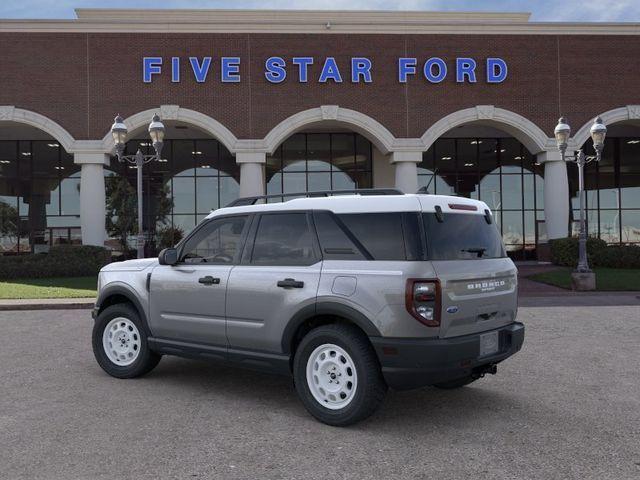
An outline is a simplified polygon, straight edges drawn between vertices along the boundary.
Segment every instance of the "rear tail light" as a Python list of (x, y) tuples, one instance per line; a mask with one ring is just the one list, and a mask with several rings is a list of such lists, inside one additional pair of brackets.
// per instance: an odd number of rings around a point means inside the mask
[(415, 318), (426, 326), (435, 327), (440, 326), (440, 286), (438, 280), (424, 280), (410, 279), (407, 281), (405, 298), (407, 311)]

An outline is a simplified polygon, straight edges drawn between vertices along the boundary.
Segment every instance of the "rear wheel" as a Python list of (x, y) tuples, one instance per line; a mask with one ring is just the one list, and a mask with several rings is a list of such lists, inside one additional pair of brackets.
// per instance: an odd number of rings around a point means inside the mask
[(335, 426), (346, 426), (365, 419), (375, 412), (383, 400), (387, 389), (375, 353), (364, 334), (353, 326), (332, 324), (316, 328), (305, 336), (297, 349), (294, 360), (294, 378), (297, 392), (306, 408), (314, 417), (324, 423)]
[(132, 378), (146, 374), (154, 368), (162, 357), (148, 348), (146, 332), (139, 315), (135, 308), (128, 304), (117, 304), (105, 308), (98, 316), (93, 327), (92, 342), (94, 355), (101, 368), (110, 375), (119, 378)]
[(436, 384), (432, 385), (438, 388), (447, 390), (460, 388), (469, 384), (479, 379), (471, 376), (467, 376), (459, 379), (449, 381)]

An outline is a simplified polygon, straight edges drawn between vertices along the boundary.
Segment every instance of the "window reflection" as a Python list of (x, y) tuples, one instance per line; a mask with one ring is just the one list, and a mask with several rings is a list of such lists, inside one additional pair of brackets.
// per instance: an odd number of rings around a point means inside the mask
[(297, 192), (339, 190), (372, 187), (372, 147), (370, 142), (359, 134), (351, 133), (300, 133), (290, 137), (271, 155), (267, 156), (266, 169), (266, 191), (268, 195)]
[[(224, 206), (239, 197), (239, 168), (230, 152), (215, 139), (190, 139), (172, 140), (165, 140), (161, 159), (149, 162), (143, 166), (143, 211), (145, 212), (144, 225), (145, 232), (150, 233), (150, 249), (154, 249), (155, 234), (161, 230), (170, 227), (180, 229), (184, 235), (194, 228), (197, 222), (205, 217), (210, 211)], [(111, 159), (111, 171), (105, 171), (106, 180), (125, 177), (131, 187), (135, 189), (137, 170), (127, 163), (120, 163), (115, 157)], [(127, 142), (126, 153), (133, 154), (139, 149), (145, 154), (153, 154), (153, 147), (148, 139), (138, 139)], [(110, 239), (108, 244), (118, 249), (116, 239)], [(135, 237), (130, 237), (128, 242), (130, 247), (134, 247)]]
[(52, 245), (80, 243), (79, 223), (79, 175), (80, 167), (73, 163), (73, 158), (54, 140), (14, 140), (12, 141), (0, 141), (0, 254), (10, 254), (48, 251)]
[[(640, 139), (631, 137), (607, 137), (601, 161), (588, 164), (585, 168), (585, 180), (586, 214), (588, 233), (609, 243), (640, 243), (638, 232), (638, 212), (640, 208)], [(572, 232), (577, 235), (579, 218), (578, 176), (577, 167), (573, 164), (568, 164), (569, 186), (572, 210), (571, 214)], [(594, 154), (590, 141), (584, 145), (585, 154), (590, 155)]]

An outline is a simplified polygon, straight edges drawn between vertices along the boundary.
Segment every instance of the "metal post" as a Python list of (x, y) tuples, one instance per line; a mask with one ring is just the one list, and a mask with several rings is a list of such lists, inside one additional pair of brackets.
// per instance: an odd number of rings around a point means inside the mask
[(586, 163), (586, 157), (582, 150), (579, 150), (576, 159), (578, 169), (579, 181), (580, 218), (579, 247), (579, 259), (577, 268), (577, 272), (584, 273), (592, 272), (589, 267), (586, 247), (587, 239), (585, 211), (584, 171), (584, 167)]
[(137, 193), (138, 215), (137, 253), (137, 258), (139, 259), (144, 258), (144, 245), (143, 220), (143, 194), (142, 190), (143, 186), (142, 177), (142, 170), (144, 162), (144, 156), (140, 150), (138, 150), (135, 157), (135, 161), (137, 172)]

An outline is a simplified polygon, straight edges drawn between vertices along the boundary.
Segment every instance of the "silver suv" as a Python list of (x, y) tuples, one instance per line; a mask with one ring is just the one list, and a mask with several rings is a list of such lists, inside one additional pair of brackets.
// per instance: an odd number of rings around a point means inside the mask
[(350, 425), (371, 415), (380, 405), (388, 388), (407, 389), (430, 385), (447, 389), (462, 387), (496, 370), (496, 364), (517, 352), (524, 342), (524, 325), (517, 322), (517, 270), (506, 255), (490, 210), (484, 202), (458, 197), (427, 195), (404, 195), (395, 191), (372, 191), (321, 197), (315, 194), (276, 203), (262, 203), (265, 197), (244, 198), (213, 212), (174, 248), (163, 250), (158, 258), (112, 263), (101, 270), (98, 283), (99, 294), (94, 311), (93, 348), (98, 363), (108, 374), (120, 378), (138, 377), (151, 371), (165, 354), (221, 362), (293, 376), (296, 390), (308, 411), (321, 422), (338, 426)]

